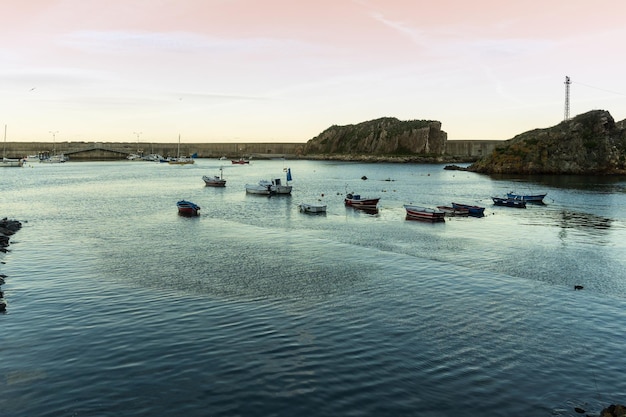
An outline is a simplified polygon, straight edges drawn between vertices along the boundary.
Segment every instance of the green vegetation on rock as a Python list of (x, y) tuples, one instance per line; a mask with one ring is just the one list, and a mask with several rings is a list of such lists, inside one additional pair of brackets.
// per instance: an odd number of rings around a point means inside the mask
[(537, 129), (520, 134), (500, 145), (490, 154), (470, 166), (467, 170), (484, 173), (538, 174), (626, 174), (626, 132), (624, 121), (616, 123), (608, 111), (596, 110), (579, 115), (548, 129)]

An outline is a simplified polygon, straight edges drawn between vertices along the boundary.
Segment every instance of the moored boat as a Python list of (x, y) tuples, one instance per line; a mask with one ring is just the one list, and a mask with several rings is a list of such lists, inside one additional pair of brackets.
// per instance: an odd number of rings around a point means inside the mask
[(510, 198), (495, 197), (491, 197), (494, 203), (494, 205), (501, 206), (511, 207), (516, 208), (526, 208), (526, 201), (518, 200)]
[(242, 158), (238, 159), (240, 160), (231, 160), (231, 163), (234, 164), (249, 164), (249, 161)]
[(173, 165), (181, 165), (194, 164), (195, 162), (193, 158), (185, 157), (176, 157), (178, 158), (173, 158), (169, 160), (168, 159), (168, 164)]
[(440, 210), (421, 206), (411, 205), (404, 205), (406, 212), (407, 219), (415, 219), (433, 221), (445, 221), (445, 212)]
[(69, 159), (63, 154), (54, 154), (50, 156), (42, 158), (39, 162), (46, 163), (63, 163), (67, 161)]
[(316, 213), (314, 214), (322, 213), (326, 213), (327, 205), (323, 204), (299, 203), (299, 207), (300, 211), (306, 213)]
[(437, 209), (444, 212), (446, 216), (468, 216), (469, 214), (469, 209), (465, 208), (455, 208), (451, 206), (437, 206)]
[(479, 217), (483, 217), (485, 208), (480, 206), (457, 203), (452, 202), (452, 207), (456, 209), (467, 209), (469, 213), (470, 216)]
[(288, 168), (286, 172), (286, 184), (283, 184), (280, 178), (277, 178), (270, 181), (266, 180), (260, 180), (258, 184), (246, 184), (245, 186), (246, 192), (251, 194), (274, 195), (290, 195), (293, 187), (288, 182), (292, 180), (290, 168)]
[(357, 194), (348, 193), (343, 201), (345, 205), (357, 208), (369, 210), (375, 210), (380, 199), (380, 197), (370, 198), (364, 198)]
[(245, 189), (247, 194), (269, 195), (273, 194), (271, 187), (271, 182), (266, 180), (262, 180), (255, 184), (245, 184)]
[(226, 181), (227, 180), (223, 179), (222, 172), (222, 168), (220, 168), (220, 175), (218, 176), (213, 176), (211, 177), (206, 175), (202, 177), (204, 181), (206, 186), (219, 187), (225, 187)]
[(23, 160), (21, 159), (5, 158), (3, 157), (0, 161), (0, 167), (22, 167), (23, 165)]
[(181, 200), (177, 202), (178, 213), (181, 215), (190, 216), (197, 216), (199, 211), (202, 208), (196, 204), (192, 202), (184, 200)]
[(548, 193), (534, 194), (527, 195), (525, 194), (519, 194), (512, 192), (508, 193), (507, 194), (507, 198), (523, 201), (531, 203), (543, 203), (543, 200), (547, 194)]

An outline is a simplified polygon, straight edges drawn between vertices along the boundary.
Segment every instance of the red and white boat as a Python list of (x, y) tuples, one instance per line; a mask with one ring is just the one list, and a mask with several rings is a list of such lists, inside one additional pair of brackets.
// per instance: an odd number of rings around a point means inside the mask
[(445, 212), (440, 210), (421, 206), (409, 205), (404, 205), (406, 212), (407, 219), (414, 219), (434, 221), (445, 221)]
[(231, 160), (231, 163), (234, 164), (249, 164), (249, 161), (242, 158), (238, 159), (240, 160)]
[(369, 210), (375, 210), (380, 199), (380, 197), (376, 198), (364, 198), (359, 195), (348, 193), (344, 200), (345, 206), (350, 206), (356, 208), (364, 209)]

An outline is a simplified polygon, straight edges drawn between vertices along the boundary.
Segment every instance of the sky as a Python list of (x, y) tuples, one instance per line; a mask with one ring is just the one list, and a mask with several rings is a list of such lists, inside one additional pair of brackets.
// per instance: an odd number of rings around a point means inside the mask
[(570, 116), (598, 109), (608, 110), (616, 121), (626, 119), (626, 61), (624, 57), (626, 0), (536, 0), (514, 1), (471, 0), (105, 0), (0, 0), (3, 6), (0, 28), (0, 123), (7, 126), (6, 141), (175, 142), (200, 143), (239, 142), (306, 142), (333, 125), (350, 125), (383, 117), (440, 121), (449, 139), (505, 140), (532, 129), (556, 126), (565, 116), (565, 76), (570, 76)]

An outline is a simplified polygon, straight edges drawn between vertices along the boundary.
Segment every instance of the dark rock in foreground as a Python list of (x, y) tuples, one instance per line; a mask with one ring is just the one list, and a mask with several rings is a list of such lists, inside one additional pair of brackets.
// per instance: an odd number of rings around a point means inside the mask
[(5, 252), (10, 243), (10, 237), (22, 227), (22, 225), (19, 221), (11, 220), (6, 219), (8, 218), (4, 218), (0, 220), (0, 251)]
[(616, 405), (613, 404), (608, 407), (602, 410), (601, 414), (600, 412), (600, 417), (626, 417), (626, 406), (620, 404), (616, 404)]

